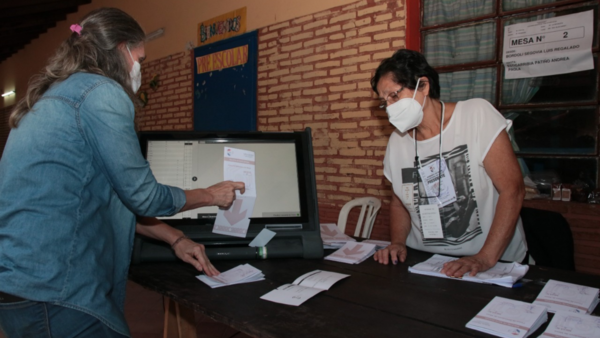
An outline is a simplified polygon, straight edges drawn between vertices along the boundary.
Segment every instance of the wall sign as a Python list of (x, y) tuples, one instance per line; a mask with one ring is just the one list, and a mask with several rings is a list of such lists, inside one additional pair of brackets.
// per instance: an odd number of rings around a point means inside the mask
[(510, 25), (505, 27), (504, 35), (503, 58), (506, 79), (513, 79), (552, 75), (576, 72), (594, 68), (593, 59), (591, 49), (594, 32), (593, 27), (593, 10), (548, 19)]
[(217, 52), (195, 58), (196, 64), (197, 74), (200, 74), (208, 72), (221, 70), (221, 69), (233, 67), (246, 64), (248, 60), (248, 45), (241, 46)]
[(197, 32), (198, 34), (198, 41), (197, 46), (205, 45), (214, 42), (245, 33), (246, 31), (246, 7), (244, 7), (228, 13), (227, 13), (203, 22), (199, 23)]
[(194, 121), (194, 131), (256, 131), (257, 102), (257, 75), (258, 35), (256, 30), (248, 33), (199, 47), (194, 49), (194, 81), (193, 85)]

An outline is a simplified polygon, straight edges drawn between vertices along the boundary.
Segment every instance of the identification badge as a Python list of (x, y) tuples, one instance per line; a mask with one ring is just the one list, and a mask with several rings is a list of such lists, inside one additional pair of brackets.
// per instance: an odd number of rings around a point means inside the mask
[(430, 204), (428, 205), (419, 205), (419, 211), (423, 235), (425, 239), (443, 239), (444, 237), (438, 205), (434, 204)]
[(405, 206), (408, 210), (409, 212), (413, 212), (415, 211), (414, 204), (414, 184), (412, 183), (404, 183), (406, 184), (402, 184), (402, 199), (404, 202)]
[(441, 208), (456, 201), (456, 193), (446, 163), (445, 159), (441, 158), (441, 178), (439, 177), (440, 171), (439, 165), (440, 161), (439, 159), (431, 162), (418, 170), (422, 180), (425, 192), (428, 196), (436, 196), (438, 197), (429, 198), (429, 203), (436, 205)]

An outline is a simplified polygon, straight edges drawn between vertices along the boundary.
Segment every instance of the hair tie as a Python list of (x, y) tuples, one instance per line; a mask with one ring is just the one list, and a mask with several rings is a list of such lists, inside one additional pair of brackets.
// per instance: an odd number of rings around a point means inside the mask
[(79, 24), (74, 24), (70, 26), (70, 30), (75, 33), (76, 33), (80, 36), (81, 36), (81, 32), (82, 28)]

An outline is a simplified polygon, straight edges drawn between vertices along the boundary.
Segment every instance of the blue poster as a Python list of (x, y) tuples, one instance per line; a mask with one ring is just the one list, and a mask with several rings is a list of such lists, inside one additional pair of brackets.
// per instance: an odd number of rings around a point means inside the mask
[(194, 131), (257, 131), (257, 30), (248, 33), (199, 47), (194, 49), (194, 74), (193, 93)]

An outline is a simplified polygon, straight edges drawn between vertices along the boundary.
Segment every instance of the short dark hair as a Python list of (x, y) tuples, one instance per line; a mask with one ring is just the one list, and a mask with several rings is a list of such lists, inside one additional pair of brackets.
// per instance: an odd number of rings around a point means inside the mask
[(380, 79), (384, 76), (391, 73), (394, 77), (394, 81), (399, 84), (410, 89), (415, 89), (417, 81), (420, 77), (427, 77), (430, 85), (429, 96), (434, 99), (440, 99), (440, 94), (439, 75), (428, 63), (423, 55), (418, 52), (406, 49), (400, 49), (394, 53), (391, 57), (382, 60), (371, 80), (371, 86), (374, 92), (378, 94), (377, 85)]

